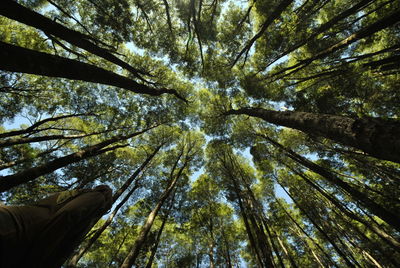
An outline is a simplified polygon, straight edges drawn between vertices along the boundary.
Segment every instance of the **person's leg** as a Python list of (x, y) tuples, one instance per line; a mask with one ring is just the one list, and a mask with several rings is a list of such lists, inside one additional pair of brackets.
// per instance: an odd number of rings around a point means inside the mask
[(49, 209), (31, 206), (0, 206), (0, 267), (22, 267), (21, 261), (25, 259), (33, 238), (39, 229), (47, 222), (50, 217)]
[(76, 246), (80, 243), (84, 236), (90, 229), (95, 222), (111, 207), (111, 190), (107, 187), (79, 195), (62, 206), (52, 217), (48, 223), (40, 232), (34, 240), (32, 250), (30, 250), (29, 258), (31, 267), (49, 268), (60, 267)]

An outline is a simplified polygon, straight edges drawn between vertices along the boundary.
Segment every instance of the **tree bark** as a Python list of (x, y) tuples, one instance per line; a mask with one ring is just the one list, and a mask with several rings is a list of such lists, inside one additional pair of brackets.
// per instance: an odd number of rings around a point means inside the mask
[(48, 34), (55, 36), (64, 40), (73, 45), (88, 51), (123, 68), (129, 71), (138, 78), (141, 78), (139, 74), (146, 74), (146, 73), (133, 67), (127, 63), (121, 60), (112, 54), (108, 50), (98, 46), (91, 41), (94, 38), (70, 29), (42, 15), (23, 6), (12, 0), (2, 0), (0, 3), (0, 14), (4, 16), (17, 21), (41, 30)]
[(0, 69), (7, 71), (26, 73), (51, 77), (57, 77), (96, 83), (118, 87), (130, 91), (141, 94), (145, 94), (153, 96), (158, 96), (166, 93), (175, 95), (179, 99), (187, 101), (174, 90), (162, 88), (162, 89), (152, 88), (146, 85), (137, 83), (136, 81), (90, 64), (84, 63), (79, 61), (66, 58), (37, 51), (20, 47), (6, 43), (0, 41)]
[(226, 115), (237, 114), (242, 114), (260, 118), (270, 123), (291, 128), (300, 130), (306, 133), (324, 137), (339, 143), (359, 149), (374, 157), (395, 162), (400, 163), (400, 126), (400, 122), (396, 120), (387, 120), (379, 118), (355, 118), (326, 114), (320, 114), (304, 112), (286, 111), (276, 111), (259, 108), (242, 108), (235, 110), (231, 110), (225, 113)]
[(116, 146), (109, 148), (103, 148), (114, 143), (128, 139), (139, 135), (153, 128), (152, 127), (126, 136), (116, 136), (107, 140), (94, 145), (89, 146), (84, 148), (78, 152), (73, 153), (63, 157), (56, 158), (56, 159), (36, 167), (30, 168), (27, 169), (12, 175), (2, 176), (0, 178), (0, 192), (3, 192), (12, 188), (20, 184), (28, 182), (33, 180), (41, 176), (52, 172), (58, 169), (68, 165), (72, 163), (80, 161), (84, 159), (98, 155), (117, 148), (119, 148), (122, 146)]

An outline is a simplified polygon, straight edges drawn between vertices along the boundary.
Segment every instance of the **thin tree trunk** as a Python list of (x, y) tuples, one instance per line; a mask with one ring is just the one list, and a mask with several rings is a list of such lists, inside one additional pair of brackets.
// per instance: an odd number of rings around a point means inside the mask
[(125, 234), (122, 240), (117, 249), (111, 258), (110, 262), (108, 263), (108, 267), (111, 267), (112, 264), (116, 258), (120, 250), (124, 244), (126, 239), (128, 236), (130, 232), (129, 233), (129, 229)]
[(400, 163), (400, 129), (400, 122), (396, 120), (386, 120), (379, 118), (354, 118), (325, 114), (320, 114), (304, 112), (286, 111), (276, 111), (259, 108), (242, 108), (237, 110), (231, 110), (225, 113), (226, 115), (237, 114), (247, 115), (260, 118), (270, 123), (291, 128), (300, 130), (306, 133), (324, 137), (343, 144), (357, 148), (375, 157), (382, 159)]
[(51, 77), (57, 77), (96, 83), (119, 87), (136, 93), (154, 96), (158, 96), (165, 93), (172, 94), (184, 101), (187, 101), (182, 97), (173, 89), (160, 89), (152, 88), (146, 85), (137, 83), (136, 81), (90, 64), (84, 63), (79, 61), (66, 58), (37, 51), (5, 43), (0, 41), (0, 69), (8, 71), (26, 73)]
[(95, 116), (92, 114), (88, 114), (82, 113), (80, 114), (74, 114), (62, 115), (60, 116), (47, 118), (39, 121), (33, 124), (29, 127), (25, 129), (20, 130), (16, 130), (2, 133), (0, 133), (0, 138), (4, 138), (12, 136), (14, 136), (31, 133), (33, 132), (35, 133), (41, 130), (34, 130), (38, 127), (48, 122), (58, 121), (59, 120), (72, 117), (85, 116)]
[(342, 204), (333, 196), (329, 194), (318, 185), (313, 182), (309, 179), (303, 174), (292, 169), (291, 170), (296, 174), (302, 178), (306, 183), (316, 190), (348, 217), (362, 224), (373, 232), (390, 246), (396, 251), (400, 251), (400, 243), (397, 241), (383, 230), (373, 224), (368, 222), (353, 212), (346, 206)]
[(287, 55), (305, 44), (333, 26), (338, 23), (338, 22), (355, 13), (361, 8), (373, 1), (374, 0), (363, 0), (361, 1), (350, 8), (344, 11), (337, 15), (327, 22), (319, 26), (310, 36), (306, 38), (294, 45), (289, 48), (275, 58), (265, 67), (265, 69), (282, 57), (286, 55)]
[(161, 225), (157, 233), (156, 239), (152, 248), (150, 256), (146, 265), (146, 268), (151, 268), (159, 245), (164, 228), (169, 216), (171, 210), (174, 204), (176, 190), (175, 190), (169, 206), (165, 214)]
[(348, 46), (353, 43), (359, 40), (372, 35), (377, 32), (378, 32), (395, 24), (400, 20), (400, 11), (396, 11), (390, 15), (379, 20), (353, 34), (339, 42), (317, 53), (313, 56), (309, 58), (301, 60), (296, 64), (285, 68), (269, 76), (269, 77), (273, 77), (283, 73), (290, 70), (296, 69), (278, 78), (281, 79), (286, 76), (297, 72), (304, 68), (316, 60), (321, 59), (337, 51), (338, 50)]
[(226, 235), (222, 226), (221, 228), (223, 241), (226, 249), (226, 254), (225, 259), (226, 257), (226, 262), (227, 268), (232, 268), (232, 263), (230, 253), (229, 243), (227, 242)]
[[(267, 245), (266, 249), (268, 253), (267, 252), (269, 260), (276, 266), (274, 262), (273, 254), (271, 250), (271, 246), (274, 251), (282, 268), (286, 268), (285, 267), (282, 256), (275, 243), (274, 237), (273, 236), (268, 225), (263, 213), (262, 213), (260, 221), (261, 221), (260, 228), (262, 231), (263, 235), (265, 238), (265, 242)], [(266, 230), (267, 234), (269, 239), (266, 237), (262, 227)], [(268, 239), (270, 241), (270, 245), (268, 242)]]
[(277, 238), (279, 244), (289, 260), (291, 265), (291, 267), (297, 268), (298, 267), (292, 255), (285, 246), (283, 242), (276, 233), (275, 235)]
[(173, 33), (173, 31), (171, 19), (169, 10), (170, 8), (167, 0), (163, 0), (163, 1), (165, 8), (167, 19), (168, 26), (171, 33)]
[(353, 263), (349, 260), (347, 256), (340, 248), (332, 238), (325, 232), (321, 226), (319, 226), (312, 216), (307, 213), (306, 209), (299, 205), (298, 201), (294, 198), (292, 194), (291, 194), (282, 186), (278, 180), (278, 183), (289, 197), (292, 199), (295, 204), (307, 217), (310, 221), (315, 227), (327, 240), (332, 245), (335, 250), (343, 259), (349, 267), (355, 267)]
[(287, 156), (317, 174), (323, 177), (333, 184), (344, 190), (347, 193), (355, 200), (359, 202), (366, 208), (379, 217), (387, 223), (398, 231), (400, 231), (400, 217), (394, 213), (393, 213), (371, 199), (363, 193), (359, 191), (346, 182), (337, 177), (331, 172), (325, 168), (312, 162), (291, 150), (283, 146), (277, 142), (268, 137), (264, 137), (271, 143), (275, 146), (286, 152)]
[(237, 192), (237, 198), (239, 206), (242, 216), (245, 226), (246, 230), (250, 243), (250, 245), (254, 252), (256, 256), (257, 264), (259, 268), (263, 268), (263, 262), (261, 257), (256, 243), (252, 232), (250, 226), (247, 216), (246, 212), (245, 212), (241, 198)]
[(256, 258), (257, 265), (259, 268), (263, 268), (263, 260), (260, 253), (252, 231), (250, 225), (247, 213), (244, 207), (244, 206), (241, 195), (240, 194), (240, 189), (237, 181), (234, 176), (231, 172), (233, 171), (227, 165), (225, 158), (221, 160), (224, 166), (224, 167), (229, 174), (233, 183), (233, 190), (235, 193), (238, 203), (245, 227), (249, 240), (251, 249), (253, 250)]
[(165, 143), (162, 143), (154, 149), (154, 150), (146, 159), (141, 165), (138, 169), (135, 170), (135, 171), (127, 181), (114, 193), (113, 198), (114, 203), (132, 183), (136, 178), (139, 174), (141, 172), (142, 172), (154, 157), (157, 154), (164, 144)]
[(121, 266), (121, 268), (128, 268), (132, 267), (135, 262), (138, 255), (144, 243), (157, 215), (162, 206), (171, 193), (175, 187), (179, 178), (182, 174), (183, 171), (188, 163), (188, 160), (186, 159), (185, 163), (180, 169), (177, 175), (173, 178), (171, 182), (167, 188), (163, 193), (160, 198), (157, 204), (154, 208), (150, 213), (145, 223), (142, 227), (133, 245)]
[(0, 148), (7, 147), (15, 145), (30, 143), (45, 141), (56, 140), (70, 140), (77, 139), (94, 135), (96, 135), (99, 133), (93, 133), (89, 134), (85, 134), (65, 135), (61, 134), (57, 135), (40, 136), (34, 137), (28, 137), (10, 138), (2, 140), (0, 140)]
[(239, 53), (231, 65), (232, 66), (234, 66), (243, 54), (246, 54), (246, 56), (253, 45), (256, 41), (258, 39), (263, 36), (263, 35), (269, 26), (279, 17), (292, 2), (295, 2), (292, 0), (284, 0), (279, 2), (278, 6), (269, 14), (267, 20), (262, 24), (261, 28), (257, 33), (257, 34), (252, 37), (245, 46)]
[[(331, 256), (327, 254), (323, 248), (314, 240), (314, 238), (309, 235), (290, 214), (283, 206), (275, 196), (275, 199), (278, 204), (283, 210), (285, 213), (295, 225), (298, 229), (321, 251), (327, 259), (327, 260), (333, 264), (333, 266), (338, 267), (333, 261), (331, 258)], [(324, 267), (326, 266), (322, 264), (318, 257), (314, 252), (310, 246), (309, 248), (317, 262), (322, 266), (320, 267)], [(309, 244), (307, 243), (306, 243), (307, 245)]]
[(58, 158), (36, 167), (30, 168), (12, 175), (9, 175), (0, 177), (0, 192), (8, 190), (16, 186), (33, 180), (41, 176), (52, 172), (58, 169), (66, 166), (72, 163), (80, 161), (84, 159), (98, 155), (114, 149), (119, 148), (127, 145), (121, 145), (103, 149), (103, 148), (116, 142), (122, 141), (139, 135), (153, 128), (153, 127), (125, 136), (118, 136), (111, 138), (107, 140), (94, 145), (89, 146), (84, 148), (78, 152), (73, 153), (63, 157)]

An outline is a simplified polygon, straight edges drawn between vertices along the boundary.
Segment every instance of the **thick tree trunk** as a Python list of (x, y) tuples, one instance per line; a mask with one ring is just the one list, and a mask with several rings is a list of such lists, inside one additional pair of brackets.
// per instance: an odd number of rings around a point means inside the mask
[(62, 39), (73, 45), (88, 51), (129, 71), (136, 76), (140, 78), (140, 74), (145, 74), (144, 72), (137, 69), (113, 55), (109, 51), (94, 44), (91, 37), (66, 27), (42, 15), (23, 6), (12, 0), (2, 0), (0, 3), (0, 15), (1, 15), (33, 27), (41, 30), (46, 33)]
[(379, 118), (353, 118), (334, 115), (303, 112), (287, 111), (275, 111), (258, 108), (243, 108), (236, 110), (231, 110), (225, 113), (226, 115), (235, 114), (242, 114), (260, 118), (270, 123), (300, 130), (306, 133), (321, 136), (330, 139), (339, 143), (357, 148), (377, 158), (400, 163), (400, 122), (395, 120), (386, 120)]
[(28, 182), (33, 180), (41, 176), (52, 172), (58, 169), (66, 166), (72, 163), (80, 161), (84, 159), (98, 155), (114, 149), (122, 147), (121, 145), (116, 146), (109, 148), (105, 148), (105, 147), (114, 143), (128, 139), (139, 135), (153, 128), (155, 128), (151, 127), (142, 131), (136, 132), (132, 134), (125, 136), (117, 136), (107, 140), (94, 145), (83, 148), (81, 151), (73, 153), (63, 157), (56, 158), (56, 159), (41, 165), (37, 167), (30, 168), (12, 175), (9, 175), (0, 177), (0, 192), (8, 190), (20, 184)]
[(5, 43), (0, 41), (0, 69), (7, 71), (24, 73), (77, 80), (96, 83), (113, 86), (125, 89), (136, 93), (145, 94), (153, 96), (158, 96), (165, 93), (172, 94), (185, 101), (187, 101), (174, 90), (152, 88), (143, 84), (140, 84), (133, 80), (104, 69), (82, 62), (61, 57)]

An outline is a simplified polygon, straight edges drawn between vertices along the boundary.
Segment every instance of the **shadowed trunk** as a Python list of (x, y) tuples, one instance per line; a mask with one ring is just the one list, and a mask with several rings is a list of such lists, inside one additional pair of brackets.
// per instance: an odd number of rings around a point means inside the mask
[(57, 77), (96, 83), (113, 86), (125, 89), (136, 93), (154, 96), (158, 96), (165, 93), (172, 94), (183, 101), (187, 101), (175, 91), (163, 88), (161, 89), (152, 88), (143, 84), (140, 84), (133, 80), (104, 69), (83, 62), (41, 52), (5, 43), (0, 41), (0, 69), (6, 71), (26, 73), (51, 77)]
[(88, 51), (125, 69), (129, 71), (137, 77), (141, 78), (139, 74), (147, 74), (133, 67), (127, 63), (121, 60), (112, 54), (108, 50), (98, 46), (91, 41), (94, 38), (68, 28), (46, 17), (19, 4), (12, 0), (2, 0), (0, 3), (0, 14), (4, 16), (17, 21), (41, 30), (46, 33), (62, 39), (70, 43), (71, 44)]
[(270, 123), (291, 128), (300, 130), (306, 133), (324, 137), (339, 143), (360, 149), (374, 157), (395, 162), (400, 163), (400, 122), (395, 120), (386, 120), (378, 118), (355, 118), (326, 114), (320, 114), (304, 112), (286, 111), (276, 111), (259, 108), (243, 108), (236, 110), (231, 110), (225, 113), (226, 115), (237, 114), (247, 115), (260, 118)]

